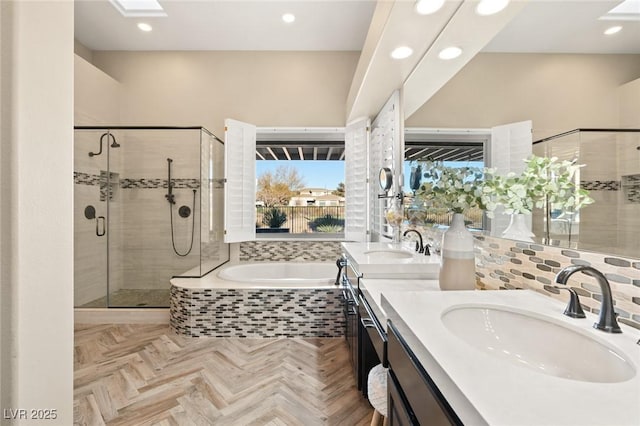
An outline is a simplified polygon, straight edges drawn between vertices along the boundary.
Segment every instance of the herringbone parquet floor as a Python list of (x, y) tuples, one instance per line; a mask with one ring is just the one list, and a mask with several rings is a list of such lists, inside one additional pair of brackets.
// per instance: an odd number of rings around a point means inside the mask
[(346, 343), (341, 339), (241, 339), (185, 338), (175, 335), (165, 325), (76, 325), (74, 367), (74, 416), (76, 425), (271, 425), (341, 425), (348, 426), (369, 424), (373, 410), (355, 388)]

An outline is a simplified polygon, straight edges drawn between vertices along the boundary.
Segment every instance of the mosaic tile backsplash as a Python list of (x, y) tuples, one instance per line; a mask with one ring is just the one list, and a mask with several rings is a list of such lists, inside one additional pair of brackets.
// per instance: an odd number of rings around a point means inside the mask
[(341, 256), (342, 251), (339, 241), (253, 241), (240, 243), (239, 260), (256, 262), (263, 261), (319, 261), (333, 262)]
[[(476, 273), (479, 287), (483, 289), (532, 289), (548, 296), (564, 301), (568, 300), (568, 294), (552, 287), (556, 273), (566, 266), (573, 265), (588, 265), (600, 270), (610, 282), (615, 307), (619, 322), (640, 329), (640, 261), (621, 257), (521, 242), (486, 236), (476, 236)], [(578, 272), (570, 278), (569, 284), (579, 294), (581, 303), (585, 311), (599, 313), (601, 294), (599, 286), (594, 278)]]
[(173, 331), (181, 335), (192, 337), (276, 338), (283, 337), (328, 337), (335, 338), (344, 336), (344, 322), (343, 307), (340, 288), (272, 289), (190, 289), (171, 286), (170, 325)]

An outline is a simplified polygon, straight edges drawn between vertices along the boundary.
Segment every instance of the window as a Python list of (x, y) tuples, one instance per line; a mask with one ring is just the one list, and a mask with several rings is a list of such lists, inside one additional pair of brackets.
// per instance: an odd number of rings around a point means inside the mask
[[(491, 133), (487, 130), (467, 130), (463, 131), (452, 129), (448, 130), (419, 128), (405, 128), (404, 192), (405, 196), (404, 205), (406, 210), (410, 210), (415, 207), (414, 191), (412, 190), (410, 182), (412, 174), (416, 171), (418, 164), (423, 161), (442, 161), (447, 167), (475, 167), (482, 168), (485, 164), (485, 147), (488, 143)], [(447, 211), (428, 210), (425, 217), (420, 219), (430, 223), (440, 225), (449, 225), (450, 215)], [(471, 228), (483, 229), (483, 211), (478, 208), (465, 212), (465, 220)], [(411, 217), (410, 211), (406, 213), (406, 217)], [(422, 175), (425, 170), (421, 170)]]
[(289, 237), (321, 237), (342, 238), (344, 234), (345, 215), (344, 170), (345, 147), (344, 142), (344, 128), (259, 128), (257, 132), (256, 153), (256, 230), (259, 238), (282, 237), (284, 233)]

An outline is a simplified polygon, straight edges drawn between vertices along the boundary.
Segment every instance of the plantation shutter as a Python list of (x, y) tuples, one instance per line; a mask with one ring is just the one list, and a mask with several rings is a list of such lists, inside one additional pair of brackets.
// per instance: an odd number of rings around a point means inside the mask
[(360, 118), (347, 125), (345, 132), (345, 241), (367, 242), (368, 195), (367, 178), (368, 163), (367, 165), (370, 120), (366, 118)]
[(256, 126), (231, 119), (225, 119), (225, 180), (224, 195), (225, 203), (224, 226), (225, 231), (224, 242), (228, 243), (255, 240), (256, 215), (255, 204), (256, 188), (255, 165), (256, 139)]
[[(499, 175), (505, 175), (510, 172), (520, 173), (524, 170), (525, 166), (524, 160), (532, 154), (532, 120), (497, 126), (491, 129), (491, 139), (487, 167), (496, 168)], [(495, 217), (489, 220), (489, 227), (492, 236), (501, 236), (504, 231), (508, 226), (510, 221), (510, 215), (502, 213), (501, 205), (495, 212)], [(529, 230), (531, 230), (531, 219), (529, 216), (528, 221)]]
[[(391, 206), (398, 195), (402, 193), (403, 179), (402, 167), (404, 156), (403, 135), (402, 137), (403, 127), (400, 97), (399, 91), (394, 91), (371, 124), (371, 132), (369, 152), (369, 179), (371, 183), (369, 187), (369, 225), (372, 241), (380, 241), (382, 237), (391, 238), (391, 227), (387, 224), (384, 214), (385, 209)], [(384, 167), (389, 168), (393, 173), (393, 184), (390, 191), (383, 193), (379, 185), (379, 170)], [(387, 198), (378, 198), (379, 194)]]

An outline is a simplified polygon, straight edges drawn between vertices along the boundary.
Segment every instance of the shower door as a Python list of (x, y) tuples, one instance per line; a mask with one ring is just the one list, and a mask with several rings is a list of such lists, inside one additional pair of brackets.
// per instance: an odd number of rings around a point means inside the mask
[(112, 141), (110, 131), (102, 130), (75, 131), (74, 142), (74, 302), (76, 307), (106, 307), (108, 290), (108, 244), (107, 221), (109, 205), (108, 201), (111, 182), (109, 172), (109, 145)]
[(135, 128), (76, 128), (74, 177), (75, 189), (75, 307), (168, 307), (170, 280), (173, 276), (201, 276), (201, 206), (209, 197), (201, 198), (201, 129)]

